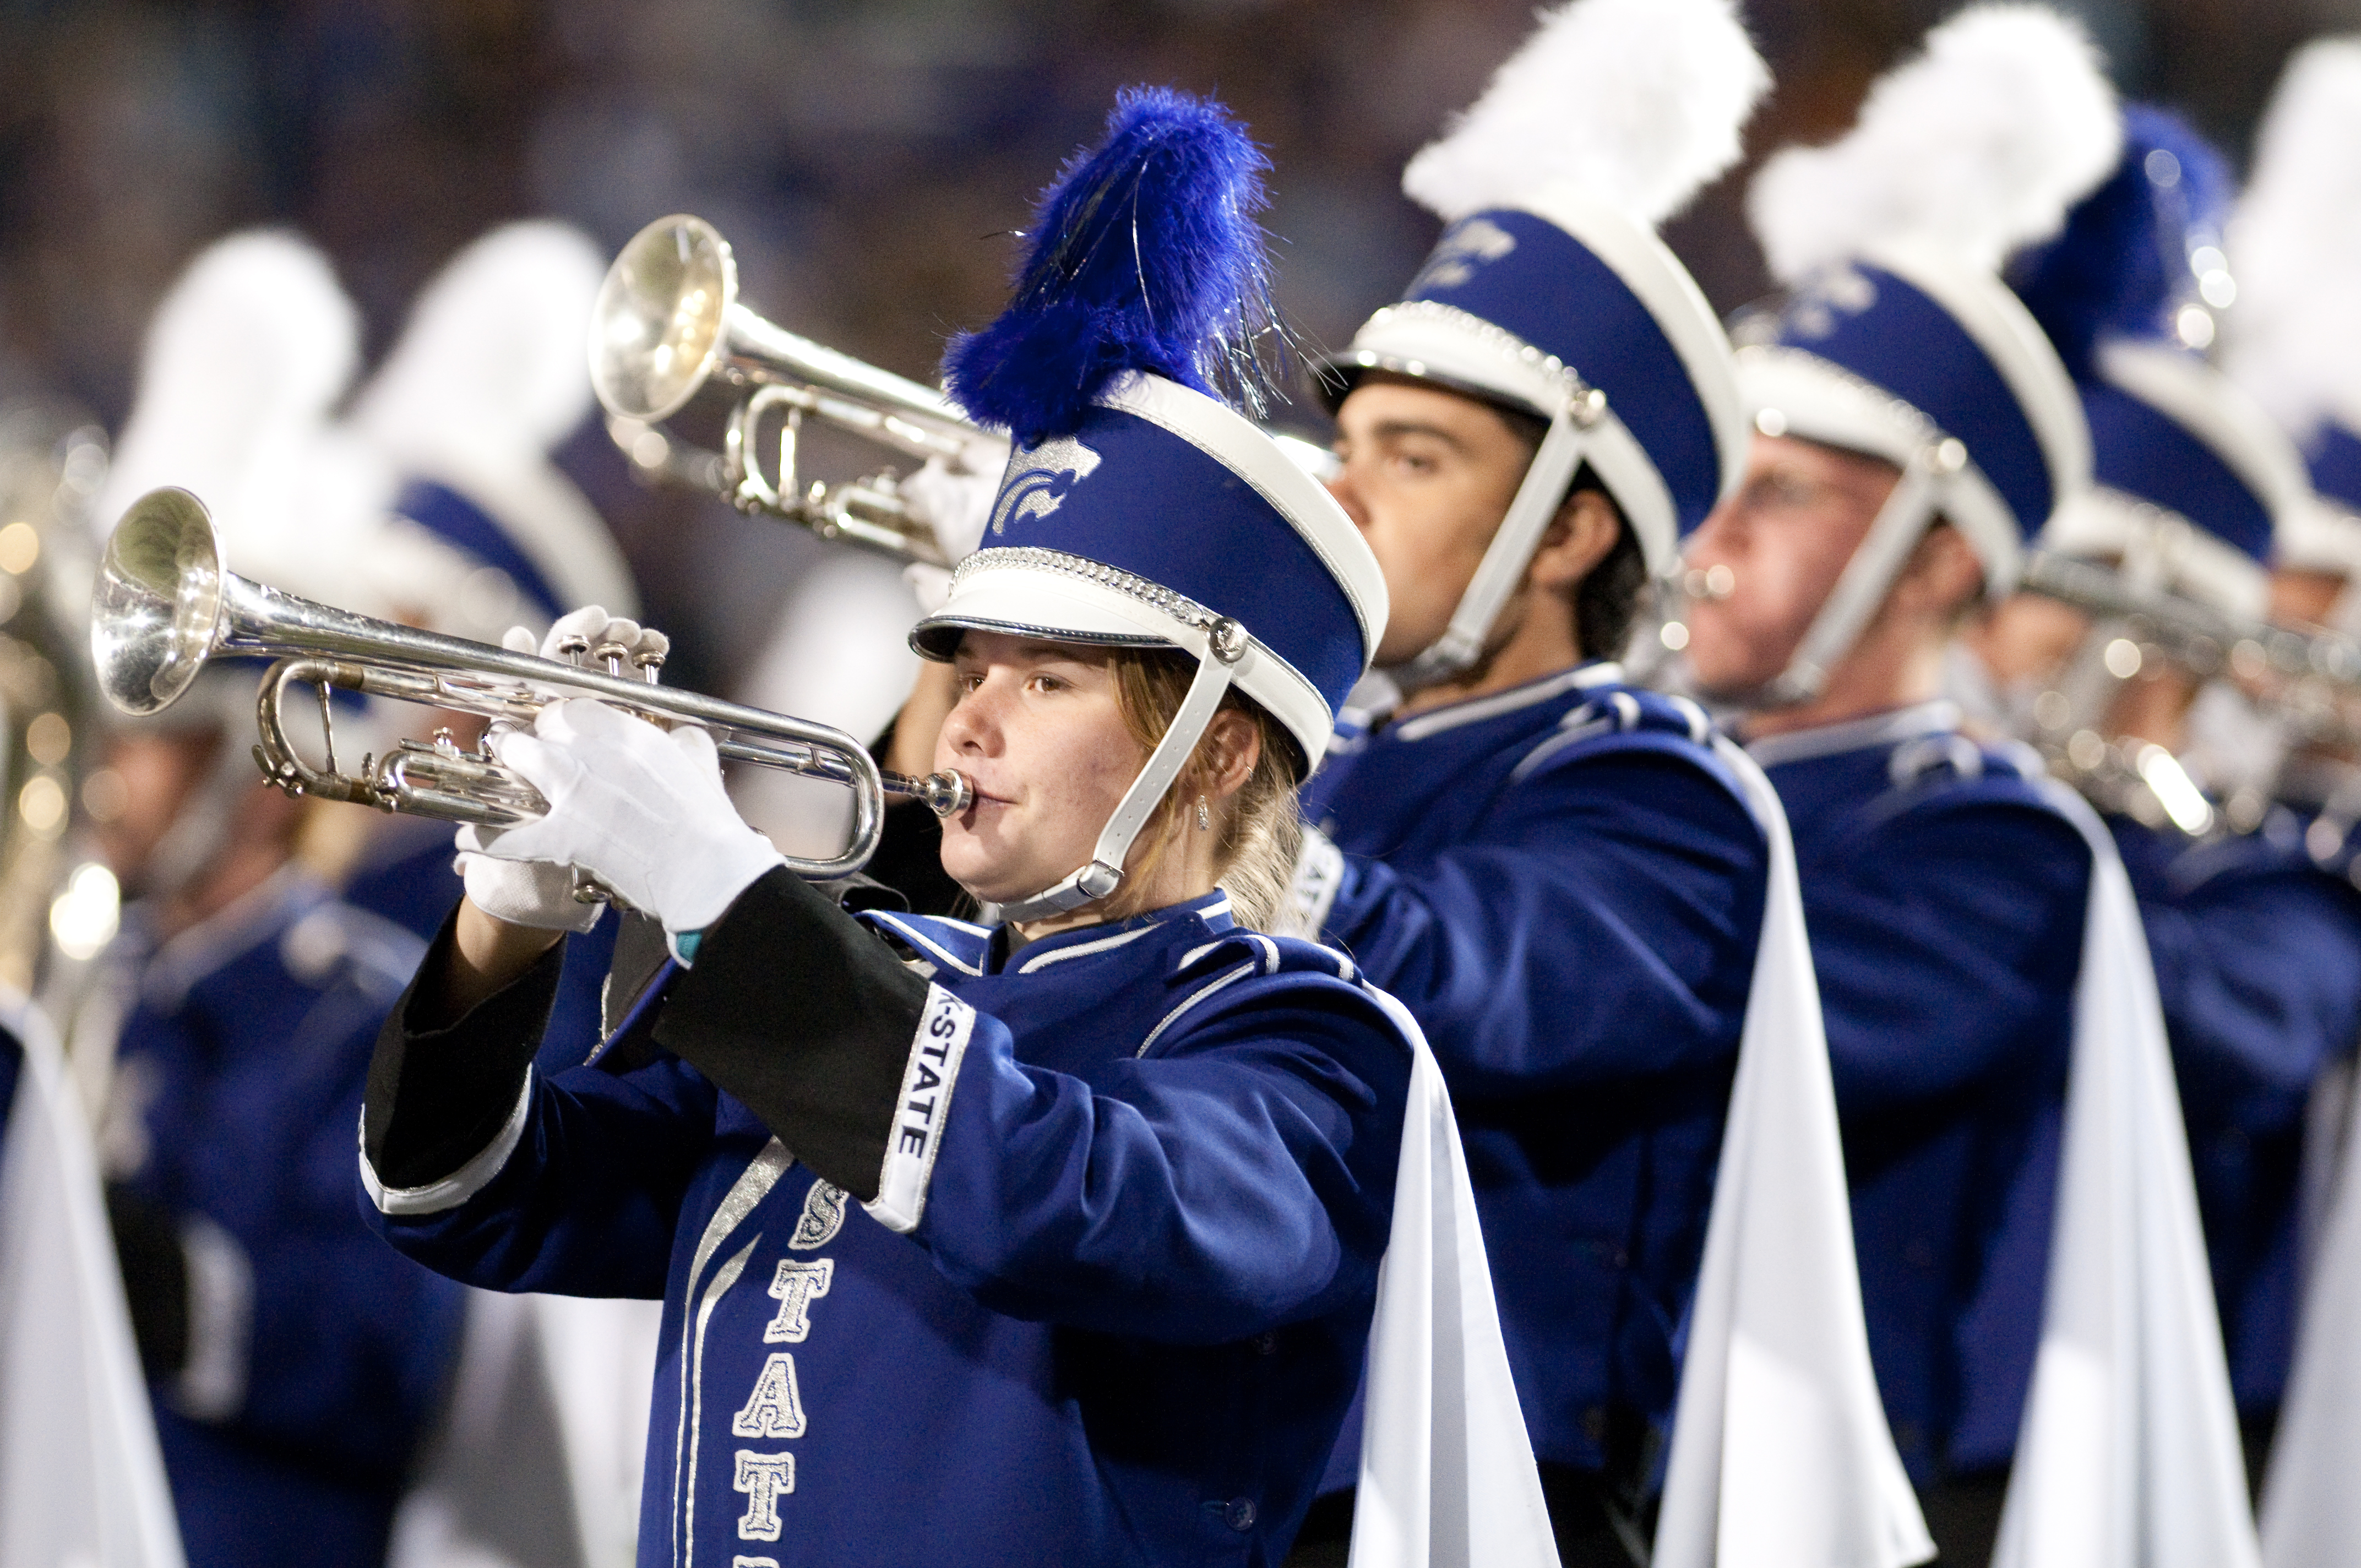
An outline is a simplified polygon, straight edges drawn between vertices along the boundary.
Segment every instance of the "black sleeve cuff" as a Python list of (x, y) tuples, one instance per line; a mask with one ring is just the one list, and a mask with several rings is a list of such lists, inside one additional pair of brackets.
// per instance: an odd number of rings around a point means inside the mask
[(105, 1201), (135, 1340), (144, 1370), (152, 1379), (176, 1377), (187, 1362), (190, 1340), (188, 1269), (176, 1219), (168, 1210), (129, 1187), (116, 1182), (106, 1187)]
[(419, 1030), (411, 1022), (418, 995), (439, 987), (451, 959), (456, 912), (438, 934), (415, 976), (380, 1030), (368, 1072), (362, 1126), (364, 1157), (384, 1188), (424, 1189), (451, 1176), (493, 1144), (514, 1112), (555, 1003), (566, 944), (555, 943), (531, 968), (445, 1028)]
[(878, 1197), (889, 1137), (894, 1132), (906, 1067), (928, 1000), (928, 983), (904, 967), (884, 943), (812, 887), (782, 868), (755, 882), (704, 935), (692, 968), (671, 988), (655, 1028), (655, 1039), (756, 1113), (789, 1149), (820, 1176), (866, 1202)]

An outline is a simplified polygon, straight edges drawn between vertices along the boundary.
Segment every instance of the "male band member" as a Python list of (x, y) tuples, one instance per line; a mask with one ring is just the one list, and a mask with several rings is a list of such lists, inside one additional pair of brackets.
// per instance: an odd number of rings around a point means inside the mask
[[(1395, 609), (1377, 661), (1388, 681), (1360, 691), (1304, 801), (1316, 833), (1298, 875), (1309, 923), (1418, 1016), (1449, 1080), (1474, 1175), (1517, 1386), (1566, 1563), (1629, 1563), (1646, 1537), (1642, 1507), (1676, 1386), (1675, 1335), (1694, 1281), (1763, 906), (1767, 845), (1694, 706), (1631, 688), (1617, 663), (1645, 587), (1733, 480), (1744, 437), (1723, 334), (1693, 282), (1652, 229), (1737, 155), (1739, 130), (1768, 77), (1720, 0), (1638, 6), (1587, 0), (1554, 11), (1460, 125), (1410, 163), (1404, 189), (1451, 224), (1403, 300), (1376, 313), (1319, 375), (1337, 422), (1335, 494), (1383, 565)], [(1342, 1535), (1342, 1506), (1332, 1503), (1306, 1536)], [(1350, 1483), (1351, 1431), (1329, 1483)]]
[[(2071, 23), (2038, 7), (1996, 5), (1968, 11), (1931, 33), (1925, 52), (1874, 86), (1854, 131), (1827, 149), (1781, 154), (1756, 181), (1752, 211), (1775, 271), (1796, 291), (1738, 353), (1758, 433), (1745, 486), (1698, 533), (1688, 557), (1717, 596), (1691, 607), (1689, 659), (1702, 686), (1753, 707), (1748, 742), (1789, 806), (1845, 1135), (1864, 1304), (1885, 1406), (1945, 1560), (1989, 1558), (2029, 1396), (2048, 1421), (2024, 1423), (2035, 1442), (2070, 1438), (2082, 1454), (2181, 1508), (2191, 1534), (2230, 1551), (2252, 1537), (2235, 1475), (2183, 1465), (2167, 1486), (2115, 1408), (2188, 1426), (2183, 1453), (2235, 1455), (2225, 1384), (2213, 1391), (2202, 1361), (2212, 1329), (2169, 1313), (2204, 1285), (2176, 1124), (2128, 1102), (2125, 1084), (2170, 1091), (2144, 952), (2104, 830), (2046, 792), (2030, 762), (1963, 736), (1938, 690), (1946, 649), (1963, 620), (2016, 576), (2026, 542), (2089, 479), (2089, 433), (2070, 379), (2036, 323), (1993, 271), (2013, 247), (2055, 232), (2070, 205), (2114, 169), (2120, 119), (2088, 42)], [(2071, 1497), (2042, 1493), (2066, 1460), (2054, 1452), (2009, 1515), (2018, 1541), (2108, 1541), (2146, 1526), (2086, 1487)], [(2101, 1292), (2135, 1293), (2146, 1268), (2176, 1287), (2138, 1340), (2084, 1336), (2078, 1363), (2036, 1354)], [(2080, 1274), (2049, 1266), (2053, 1215), (2078, 1234), (2103, 1222), (2143, 1237)], [(2094, 1365), (2125, 1395), (2121, 1407), (2072, 1406), (2063, 1377)], [(2141, 1350), (2166, 1342), (2187, 1373), (2169, 1391), (2144, 1381)], [(2073, 1121), (2066, 1118), (2070, 1052), (2078, 1067)]]
[[(2361, 895), (2343, 875), (2316, 869), (2294, 815), (2235, 817), (2175, 760), (2190, 751), (2191, 711), (2208, 675), (2130, 625), (2020, 594), (1970, 641), (1993, 669), (2053, 693), (2034, 704), (2033, 729), (2053, 762), (2103, 814), (2136, 890), (2171, 1042), (2214, 1287), (2250, 1466), (2261, 1465), (2293, 1346), (2298, 1190), (2309, 1097), (2318, 1074), (2361, 1034)], [(2312, 500), (2298, 451), (2266, 413), (2190, 346), (2208, 340), (2213, 318), (2199, 291), (2215, 270), (2233, 185), (2222, 158), (2172, 115), (2139, 105), (2125, 110), (2125, 149), (2112, 177), (2076, 208), (2061, 238), (2013, 268), (2019, 290), (2076, 378), (2093, 436), (2096, 486), (2059, 512), (2043, 541), (2144, 591), (2184, 598), (2240, 626), (2264, 618), (2275, 538)]]

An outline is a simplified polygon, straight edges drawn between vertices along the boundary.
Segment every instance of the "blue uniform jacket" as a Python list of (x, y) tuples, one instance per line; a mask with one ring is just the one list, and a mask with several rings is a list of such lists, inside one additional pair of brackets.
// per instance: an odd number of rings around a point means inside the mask
[(1000, 960), (991, 932), (950, 920), (880, 914), (862, 916), (931, 968), (933, 983), (976, 1011), (940, 1121), (921, 1218), (906, 1235), (800, 1165), (743, 1105), (658, 1047), (628, 1069), (620, 1045), (598, 1065), (528, 1080), (509, 1134), (428, 1197), (379, 1192), (383, 1232), (411, 1255), (482, 1287), (664, 1299), (639, 1561), (702, 1565), (1277, 1563), (1299, 1523), (1358, 1376), (1389, 1219), (1411, 1059), (1410, 1047), (1339, 954), (1238, 930), (1217, 894), (1131, 921), (1059, 934)]
[[(361, 861), (352, 870), (340, 893), (345, 903), (382, 916), (414, 934), (422, 945), (433, 939), (464, 893), (464, 883), (456, 869), (452, 828), (447, 822), (412, 817), (390, 817), (379, 823)], [(563, 977), (545, 1035), (544, 1063), (554, 1069), (584, 1062), (598, 1045), (602, 1030), (602, 996), (616, 945), (621, 918), (609, 909), (589, 933), (574, 937), (566, 945)]]
[(2091, 867), (2088, 845), (2032, 782), (2039, 764), (2025, 751), (1982, 747), (1958, 733), (1950, 704), (1933, 703), (1863, 720), (1764, 739), (1751, 746), (1788, 809), (1839, 1102), (1869, 1342), (1889, 1421), (1905, 1464), (1922, 1486), (1948, 1470), (1974, 1472), (2005, 1464), (2013, 1452), (2041, 1326), (2065, 1091)]
[(1406, 1005), (1423, 1027), (1452, 1091), (1487, 1241), (1508, 1353), (1538, 1459), (1598, 1469), (1611, 1408), (1667, 1418), (1676, 1385), (1675, 1335), (1693, 1288), (1765, 898), (1767, 843), (1708, 740), (1697, 707), (1622, 685), (1617, 666), (1594, 663), (1515, 689), (1419, 713), (1366, 734), (1345, 730), (1306, 793), (1307, 815), (1345, 851), (1323, 932)]
[(2242, 1414), (2259, 1415), (2277, 1409), (2292, 1357), (2298, 1307), (2298, 1211), (2307, 1107), (2313, 1080), (2361, 1036), (2361, 894), (2341, 872), (2351, 851), (2329, 855), (2334, 872), (2315, 864), (2305, 845), (2305, 823), (2279, 807), (2257, 833), (2202, 844), (2115, 816), (2108, 820), (2139, 899), (2175, 1061), (2195, 1181), (2235, 1396)]
[(353, 1208), (350, 1143), (376, 1034), (422, 951), (409, 934), (335, 900), (318, 883), (291, 868), (213, 918), (149, 951), (134, 919), (114, 955), (137, 985), (119, 1036), (104, 1152), (111, 1173), (180, 1223), (192, 1252), (190, 1361), (180, 1378), (154, 1387), (159, 1435), (192, 1568), (269, 1563), (378, 1564), (415, 1447), (439, 1400), (457, 1347), (459, 1288), (383, 1247)]

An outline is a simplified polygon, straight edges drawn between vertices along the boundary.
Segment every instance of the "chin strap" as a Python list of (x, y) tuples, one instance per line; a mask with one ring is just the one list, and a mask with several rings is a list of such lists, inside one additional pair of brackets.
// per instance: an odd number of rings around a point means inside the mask
[(1099, 834), (1091, 861), (1041, 893), (998, 906), (1000, 917), (1012, 923), (1036, 920), (1108, 897), (1119, 888), (1132, 842), (1192, 754), (1250, 648), (1250, 638), (1239, 621), (1223, 616), (1175, 641), (1198, 659), (1198, 669), (1186, 696), (1165, 734)]
[(1957, 440), (1946, 439), (1924, 444), (1915, 455), (1783, 671), (1764, 690), (1771, 706), (1790, 706), (1812, 700), (1824, 691), (1830, 671), (1851, 650), (1884, 602), (1904, 565), (1941, 511), (1950, 478), (1965, 466), (1965, 449)]
[(1502, 521), (1442, 636), (1405, 663), (1386, 672), (1405, 695), (1462, 674), (1480, 658), (1502, 607), (1522, 580), (1548, 525), (1554, 520), (1587, 453), (1589, 433), (1602, 422), (1608, 410), (1604, 392), (1580, 388), (1570, 394), (1558, 409)]

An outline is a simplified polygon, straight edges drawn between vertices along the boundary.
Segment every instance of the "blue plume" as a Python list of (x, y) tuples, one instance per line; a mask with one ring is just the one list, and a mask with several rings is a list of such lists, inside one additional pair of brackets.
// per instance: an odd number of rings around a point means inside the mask
[(1266, 203), (1261, 176), (1268, 161), (1222, 104), (1168, 89), (1139, 87), (1121, 92), (1100, 146), (1071, 159), (1039, 201), (1011, 304), (990, 326), (952, 339), (944, 365), (948, 391), (978, 422), (1008, 430), (1024, 446), (1073, 431), (1109, 384), (1127, 371), (1151, 372), (1258, 411), (1268, 384), (1258, 353), (1263, 334), (1275, 323), (1262, 230), (1254, 216)]
[(2110, 335), (2171, 337), (2175, 314), (2197, 285), (2189, 258), (2200, 246), (2219, 245), (2235, 190), (2223, 156), (2177, 115), (2158, 107), (2126, 105), (2124, 155), (2113, 175), (2073, 210), (2059, 238), (2022, 255), (2010, 268), (2011, 280), (2078, 380), (2092, 378), (2092, 356), (2099, 341)]

